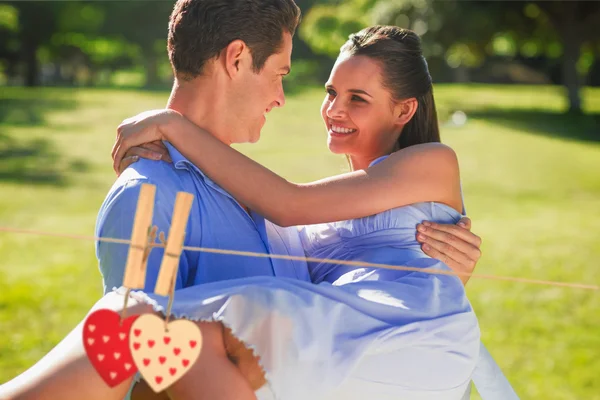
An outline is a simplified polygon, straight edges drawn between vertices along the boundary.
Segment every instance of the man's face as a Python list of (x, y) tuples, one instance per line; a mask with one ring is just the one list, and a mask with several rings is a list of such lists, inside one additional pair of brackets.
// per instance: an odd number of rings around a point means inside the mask
[(292, 47), (292, 35), (284, 31), (281, 50), (268, 58), (261, 71), (257, 73), (247, 66), (239, 78), (234, 101), (238, 112), (235, 119), (242, 125), (240, 130), (234, 137), (234, 143), (255, 143), (260, 137), (260, 132), (266, 121), (266, 115), (275, 107), (282, 107), (285, 103), (285, 99), (282, 82), (284, 76), (290, 72)]

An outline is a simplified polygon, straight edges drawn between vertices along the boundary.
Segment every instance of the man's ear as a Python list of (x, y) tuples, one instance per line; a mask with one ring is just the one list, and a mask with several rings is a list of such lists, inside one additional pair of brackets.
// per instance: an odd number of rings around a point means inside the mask
[(398, 125), (406, 125), (412, 118), (416, 112), (418, 108), (418, 102), (416, 98), (409, 98), (398, 103), (395, 107), (395, 115), (397, 115), (397, 121), (396, 121)]
[(247, 46), (244, 41), (240, 40), (234, 40), (225, 48), (224, 53), (224, 57), (225, 67), (228, 75), (232, 78), (238, 74), (240, 70), (241, 65), (250, 54)]

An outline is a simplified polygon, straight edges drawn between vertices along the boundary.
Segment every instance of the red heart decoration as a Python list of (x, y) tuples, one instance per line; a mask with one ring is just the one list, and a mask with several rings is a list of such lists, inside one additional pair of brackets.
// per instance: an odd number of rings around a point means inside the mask
[(164, 364), (166, 361), (166, 357), (159, 357), (159, 360), (160, 364)]
[(169, 371), (172, 376), (175, 375), (176, 371), (177, 371), (176, 368), (170, 368)]
[(83, 327), (83, 343), (88, 358), (100, 376), (109, 387), (114, 387), (133, 375), (137, 372), (137, 368), (133, 367), (134, 363), (129, 347), (129, 335), (132, 324), (139, 316), (131, 316), (121, 322), (121, 315), (111, 310), (101, 309), (94, 312), (87, 317)]
[(165, 344), (169, 344), (171, 340), (169, 337), (164, 337), (164, 339), (163, 339)]
[(176, 354), (176, 356), (180, 354), (181, 350), (182, 349), (176, 348), (173, 349), (175, 356)]
[(159, 384), (163, 381), (163, 378), (159, 376), (158, 375), (155, 379), (156, 383)]
[(191, 348), (194, 348), (197, 344), (197, 342), (192, 340), (192, 341), (189, 342)]
[(185, 359), (182, 361), (183, 366), (186, 367), (189, 365), (189, 360)]

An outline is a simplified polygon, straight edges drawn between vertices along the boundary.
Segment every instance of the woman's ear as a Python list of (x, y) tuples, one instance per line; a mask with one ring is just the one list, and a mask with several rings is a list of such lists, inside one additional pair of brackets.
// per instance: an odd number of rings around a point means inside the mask
[(246, 45), (242, 40), (234, 40), (227, 46), (222, 54), (224, 58), (225, 68), (229, 76), (232, 78), (238, 74), (240, 70), (240, 65), (242, 61), (245, 57), (249, 55), (249, 50)]
[(418, 108), (418, 102), (416, 98), (409, 98), (398, 103), (395, 108), (395, 115), (397, 115), (397, 125), (406, 125), (412, 118), (416, 112)]

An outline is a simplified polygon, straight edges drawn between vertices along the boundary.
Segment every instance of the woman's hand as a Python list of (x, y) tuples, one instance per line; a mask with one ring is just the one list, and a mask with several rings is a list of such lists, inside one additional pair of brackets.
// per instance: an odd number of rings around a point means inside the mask
[[(467, 217), (463, 217), (456, 225), (446, 224), (441, 224), (425, 221), (424, 223), (417, 226), (417, 240), (422, 244), (422, 248), (425, 253), (431, 257), (440, 260), (450, 267), (454, 271), (460, 273), (472, 274), (482, 254), (480, 249), (482, 241), (480, 237), (471, 232), (471, 220)], [(468, 282), (470, 275), (458, 275), (464, 285)]]
[(133, 147), (126, 152), (118, 167), (117, 175), (119, 176), (127, 167), (136, 162), (141, 158), (153, 160), (162, 160), (171, 163), (172, 161), (167, 148), (162, 141), (156, 141)]
[[(185, 117), (175, 111), (164, 109), (144, 112), (123, 121), (117, 129), (117, 138), (112, 150), (113, 168), (118, 175), (123, 169), (122, 165), (127, 166), (141, 157), (146, 158), (156, 159), (154, 153), (163, 154), (163, 149), (156, 145), (164, 140), (168, 140), (167, 136), (168, 128)], [(155, 146), (147, 146), (150, 142)], [(130, 157), (126, 162), (125, 157)]]

